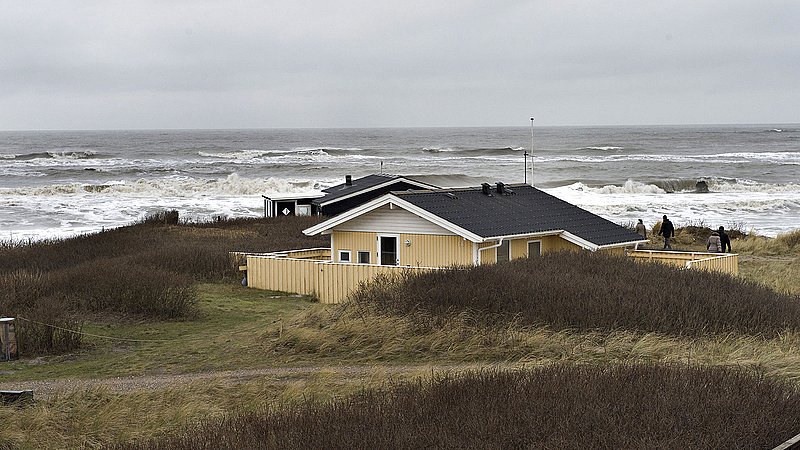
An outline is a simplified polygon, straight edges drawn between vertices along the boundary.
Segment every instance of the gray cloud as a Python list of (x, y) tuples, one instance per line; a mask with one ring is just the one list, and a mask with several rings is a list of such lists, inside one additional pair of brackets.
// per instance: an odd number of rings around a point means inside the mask
[(413, 1), (391, 3), (368, 1), (222, 2), (207, 1), (135, 2), (0, 2), (4, 12), (0, 19), (0, 129), (270, 127), (498, 125), (525, 125), (532, 113), (540, 124), (620, 124), (796, 122), (800, 91), (795, 86), (800, 70), (800, 3), (784, 0), (765, 5), (747, 1), (595, 2), (559, 1)]

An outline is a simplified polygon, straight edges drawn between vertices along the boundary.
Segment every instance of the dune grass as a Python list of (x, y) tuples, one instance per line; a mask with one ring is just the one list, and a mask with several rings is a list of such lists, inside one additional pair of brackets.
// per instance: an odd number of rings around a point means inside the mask
[(318, 217), (293, 217), (262, 219), (241, 219), (203, 223), (176, 223), (165, 213), (147, 219), (140, 223), (99, 233), (49, 241), (0, 245), (0, 316), (21, 316), (30, 320), (20, 320), (18, 327), (21, 354), (29, 356), (73, 352), (81, 347), (81, 340), (76, 335), (62, 332), (55, 328), (40, 325), (35, 322), (71, 329), (80, 329), (87, 315), (118, 315), (152, 319), (184, 320), (196, 314), (197, 297), (192, 286), (199, 281), (217, 281), (239, 277), (227, 254), (233, 250), (257, 252), (319, 246), (326, 240), (302, 235), (301, 230), (319, 221)]
[(237, 284), (214, 284), (202, 283), (195, 287), (198, 297), (198, 312), (192, 320), (174, 321), (163, 321), (132, 319), (120, 321), (116, 316), (109, 319), (100, 316), (85, 324), (81, 331), (93, 335), (106, 336), (110, 339), (91, 336), (84, 336), (84, 349), (70, 354), (39, 357), (36, 364), (30, 364), (24, 359), (4, 364), (5, 373), (0, 384), (18, 380), (35, 380), (61, 378), (115, 377), (187, 373), (236, 368), (262, 367), (274, 361), (263, 356), (263, 334), (280, 329), (283, 320), (323, 307), (305, 298), (276, 292), (243, 288)]
[(524, 325), (545, 325), (554, 329), (601, 330), (626, 330), (692, 336), (733, 332), (774, 336), (788, 329), (800, 330), (800, 296), (784, 293), (777, 293), (760, 284), (714, 272), (681, 269), (659, 264), (639, 263), (628, 258), (589, 252), (564, 252), (544, 255), (538, 258), (520, 259), (502, 264), (411, 273), (381, 277), (375, 282), (363, 286), (352, 295), (352, 301), (366, 310), (415, 318), (421, 327), (436, 328), (449, 316), (465, 311), (481, 324), (506, 323), (512, 318)]
[[(120, 392), (109, 388), (67, 389), (51, 397), (39, 395), (36, 405), (24, 409), (0, 407), (0, 448), (98, 448), (110, 443), (124, 444), (147, 439), (181, 435), (176, 432), (195, 423), (201, 429), (244, 423), (236, 422), (271, 405), (305, 405), (304, 401), (348, 398), (362, 389), (386, 388), (386, 380), (406, 380), (428, 374), (418, 387), (430, 382), (430, 374), (448, 367), (530, 367), (554, 364), (605, 366), (600, 372), (620, 365), (643, 364), (744, 368), (773, 381), (800, 383), (800, 331), (746, 302), (743, 308), (731, 309), (703, 301), (703, 309), (691, 309), (689, 296), (676, 303), (638, 303), (667, 315), (673, 323), (693, 323), (697, 332), (677, 333), (612, 320), (610, 326), (527, 320), (519, 311), (503, 310), (497, 298), (510, 298), (503, 289), (519, 290), (527, 286), (521, 279), (508, 284), (496, 275), (417, 286), (417, 294), (435, 295), (463, 284), (463, 298), (470, 301), (489, 293), (488, 311), (468, 302), (469, 308), (419, 309), (384, 311), (354, 303), (347, 305), (320, 305), (286, 294), (246, 289), (231, 282), (228, 250), (263, 251), (290, 248), (269, 223), (157, 225), (139, 237), (167, 242), (189, 240), (192, 246), (214, 248), (215, 240), (224, 243), (225, 263), (205, 263), (205, 249), (173, 253), (191, 257), (175, 265), (177, 274), (194, 280), (227, 279), (229, 284), (204, 283), (194, 286), (195, 312), (182, 318), (167, 320), (126, 313), (98, 311), (85, 315), (84, 332), (133, 339), (149, 339), (153, 342), (125, 342), (86, 337), (79, 351), (3, 364), (0, 388), (25, 388), (25, 382), (37, 380), (193, 373), (244, 368), (305, 367), (279, 374), (255, 375), (236, 381), (215, 379)], [(742, 271), (744, 279), (778, 282), (798, 269), (792, 258), (743, 258)], [(645, 269), (642, 278), (628, 284), (631, 290), (595, 282), (592, 296), (582, 296), (581, 305), (605, 292), (628, 294), (610, 297), (616, 301), (640, 298), (650, 281), (659, 279)], [(618, 268), (605, 264), (606, 268), (589, 266), (587, 284), (595, 277), (630, 282)], [(79, 246), (62, 248), (64, 258), (77, 251), (75, 265), (91, 261), (99, 252), (78, 250)], [(800, 290), (788, 282), (785, 295), (767, 291), (767, 303), (794, 299)], [(743, 295), (753, 286), (722, 284), (720, 296)], [(628, 306), (614, 310), (617, 317), (647, 318), (647, 313)], [(696, 289), (688, 278), (673, 278), (668, 292)], [(706, 312), (719, 311), (717, 328), (702, 327)], [(764, 329), (732, 326), (743, 314)], [(375, 366), (364, 374), (352, 374), (346, 366)], [(793, 318), (793, 308), (779, 303), (776, 311)], [(241, 243), (256, 242), (262, 247), (229, 247), (237, 238)], [(19, 270), (18, 262), (6, 264), (7, 273)], [(48, 261), (34, 252), (31, 261)], [(171, 256), (158, 263), (171, 265)], [(319, 246), (312, 242), (298, 247)]]
[[(27, 448), (97, 448), (109, 443), (127, 443), (135, 440), (170, 435), (189, 424), (210, 420), (219, 426), (224, 417), (246, 413), (270, 405), (347, 397), (362, 388), (381, 387), (388, 379), (403, 380), (441, 371), (443, 367), (533, 367), (550, 364), (605, 365), (648, 363), (750, 368), (769, 378), (796, 383), (800, 380), (800, 333), (784, 333), (771, 338), (733, 333), (688, 337), (620, 330), (608, 332), (526, 326), (516, 321), (486, 326), (467, 313), (455, 314), (435, 328), (421, 327), (415, 318), (370, 314), (354, 305), (318, 305), (305, 299), (233, 285), (200, 284), (199, 316), (190, 321), (96, 322), (86, 325), (91, 332), (121, 337), (162, 339), (166, 341), (147, 343), (120, 343), (96, 339), (80, 353), (36, 359), (36, 365), (25, 359), (5, 366), (0, 388), (26, 388), (25, 381), (80, 378), (190, 373), (218, 370), (273, 367), (302, 368), (278, 374), (251, 376), (236, 382), (220, 380), (174, 384), (124, 392), (99, 388), (67, 390), (50, 398), (39, 395), (36, 405), (26, 409), (0, 408), (0, 435), (7, 446)], [(345, 367), (375, 367), (364, 374), (354, 374)]]
[(792, 386), (745, 371), (728, 368), (646, 365), (608, 366), (551, 365), (530, 370), (469, 372), (458, 376), (445, 376), (361, 392), (344, 399), (322, 403), (310, 401), (225, 417), (220, 421), (204, 422), (172, 437), (116, 447), (126, 449), (295, 449), (318, 448), (606, 448), (610, 449), (657, 448), (770, 448), (795, 435), (800, 418), (800, 392)]

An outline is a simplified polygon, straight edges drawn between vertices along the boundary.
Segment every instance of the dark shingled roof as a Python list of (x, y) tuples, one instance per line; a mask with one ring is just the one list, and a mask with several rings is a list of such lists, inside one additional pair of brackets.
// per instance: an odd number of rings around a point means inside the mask
[(511, 192), (499, 195), (493, 184), (490, 196), (484, 195), (481, 188), (443, 189), (432, 191), (416, 191), (392, 192), (396, 196), (456, 225), (484, 238), (563, 230), (599, 246), (643, 240), (641, 236), (632, 231), (528, 185), (505, 185)]
[(323, 202), (327, 202), (356, 192), (376, 186), (391, 180), (396, 180), (401, 181), (410, 179), (398, 175), (386, 174), (374, 174), (352, 180), (352, 184), (348, 186), (346, 183), (344, 183), (322, 190), (327, 194), (323, 197), (313, 201), (318, 204)]

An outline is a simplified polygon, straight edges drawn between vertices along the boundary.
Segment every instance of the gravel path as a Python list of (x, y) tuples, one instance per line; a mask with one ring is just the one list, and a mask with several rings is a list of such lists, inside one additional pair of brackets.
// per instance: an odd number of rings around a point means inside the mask
[(361, 365), (357, 366), (320, 366), (298, 367), (280, 367), (207, 372), (173, 375), (162, 375), (85, 379), (63, 379), (5, 382), (0, 379), (0, 390), (33, 390), (36, 399), (47, 399), (57, 394), (66, 394), (101, 387), (113, 392), (124, 393), (162, 389), (194, 382), (208, 380), (234, 385), (262, 377), (274, 377), (280, 382), (290, 383), (300, 378), (322, 372), (351, 377), (358, 377), (374, 373), (403, 374), (424, 371), (459, 371), (477, 367), (474, 365)]

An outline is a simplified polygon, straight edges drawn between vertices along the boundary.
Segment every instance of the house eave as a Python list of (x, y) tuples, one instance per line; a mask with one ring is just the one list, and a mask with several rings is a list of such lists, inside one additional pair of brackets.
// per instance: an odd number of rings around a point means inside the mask
[(351, 193), (326, 201), (315, 202), (318, 206), (323, 207), (359, 195), (375, 190), (390, 186), (399, 182), (405, 182), (424, 189), (436, 189), (438, 187), (403, 177), (398, 177), (370, 187), (355, 191)]

